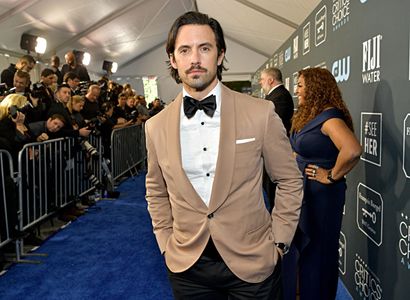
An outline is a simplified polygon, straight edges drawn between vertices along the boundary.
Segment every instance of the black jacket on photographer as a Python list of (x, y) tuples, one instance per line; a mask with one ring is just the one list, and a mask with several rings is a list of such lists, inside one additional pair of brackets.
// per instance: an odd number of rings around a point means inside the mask
[(50, 108), (52, 103), (55, 102), (54, 98), (54, 94), (52, 90), (45, 85), (45, 84), (41, 82), (37, 82), (32, 85), (32, 88), (30, 92), (32, 97), (33, 98), (37, 98), (39, 99), (38, 104), (36, 110), (40, 111), (41, 117), (36, 119), (37, 120), (30, 120), (30, 122), (38, 121), (47, 119), (47, 112), (48, 112)]
[(15, 72), (16, 74), (17, 69), (15, 64), (10, 64), (8, 68), (4, 69), (1, 74), (1, 82), (6, 84), (9, 89), (13, 87), (13, 81)]
[(41, 99), (36, 98), (32, 99), (34, 98), (31, 95), (31, 90), (27, 87), (24, 92), (25, 93), (18, 93), (16, 94), (21, 94), (26, 97), (29, 104), (28, 104), (24, 107), (20, 109), (19, 110), (25, 114), (25, 122), (28, 123), (39, 121), (44, 119), (44, 109), (45, 109), (42, 103)]
[(21, 132), (17, 130), (15, 121), (14, 123), (10, 116), (0, 120), (0, 148), (5, 149), (10, 152), (12, 156), (14, 164), (17, 165), (18, 153), (23, 147), (27, 143), (36, 141), (35, 139), (29, 131), (27, 131), (24, 137), (23, 137)]
[(90, 101), (87, 97), (84, 97), (85, 100), (83, 109), (81, 110), (81, 114), (84, 118), (86, 120), (90, 120), (97, 117), (100, 113), (100, 109), (98, 101), (93, 101), (95, 102)]
[(65, 123), (64, 127), (57, 133), (59, 138), (60, 137), (79, 137), (79, 131), (74, 129), (73, 128), (73, 122), (70, 113), (63, 103), (55, 101), (51, 104), (51, 105), (47, 115), (50, 117), (54, 114), (59, 114), (64, 117)]

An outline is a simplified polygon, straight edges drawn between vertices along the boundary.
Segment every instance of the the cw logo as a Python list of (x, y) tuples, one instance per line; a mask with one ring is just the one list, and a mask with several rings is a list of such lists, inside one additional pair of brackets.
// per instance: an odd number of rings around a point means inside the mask
[(332, 73), (334, 76), (337, 82), (347, 81), (349, 77), (350, 73), (350, 55), (346, 57), (338, 60), (333, 63), (332, 68)]

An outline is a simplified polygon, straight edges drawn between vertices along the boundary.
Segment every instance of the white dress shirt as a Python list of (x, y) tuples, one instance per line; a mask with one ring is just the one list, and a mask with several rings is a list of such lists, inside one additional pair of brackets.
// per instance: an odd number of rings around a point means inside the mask
[[(212, 94), (216, 96), (216, 102), (217, 106), (213, 118), (206, 115), (203, 110), (198, 110), (192, 118), (188, 119), (184, 113), (183, 105), (181, 105), (180, 126), (180, 135), (182, 162), (182, 166), (187, 176), (195, 190), (207, 206), (209, 205), (218, 155), (220, 131), (220, 124), (221, 84), (219, 80), (216, 86), (206, 97)], [(183, 96), (191, 96), (183, 88)]]

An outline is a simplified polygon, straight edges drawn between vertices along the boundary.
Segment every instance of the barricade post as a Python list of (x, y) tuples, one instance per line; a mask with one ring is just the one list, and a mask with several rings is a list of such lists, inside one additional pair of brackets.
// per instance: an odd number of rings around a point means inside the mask
[(114, 129), (111, 136), (111, 173), (114, 183), (128, 172), (145, 162), (146, 156), (144, 124), (140, 125), (134, 125), (118, 129)]

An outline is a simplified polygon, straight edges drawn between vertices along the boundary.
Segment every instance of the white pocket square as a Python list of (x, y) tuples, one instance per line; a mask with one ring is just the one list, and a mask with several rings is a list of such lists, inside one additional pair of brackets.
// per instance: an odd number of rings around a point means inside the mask
[(255, 138), (249, 138), (245, 139), (240, 139), (236, 140), (236, 144), (242, 144), (251, 142), (255, 141)]

